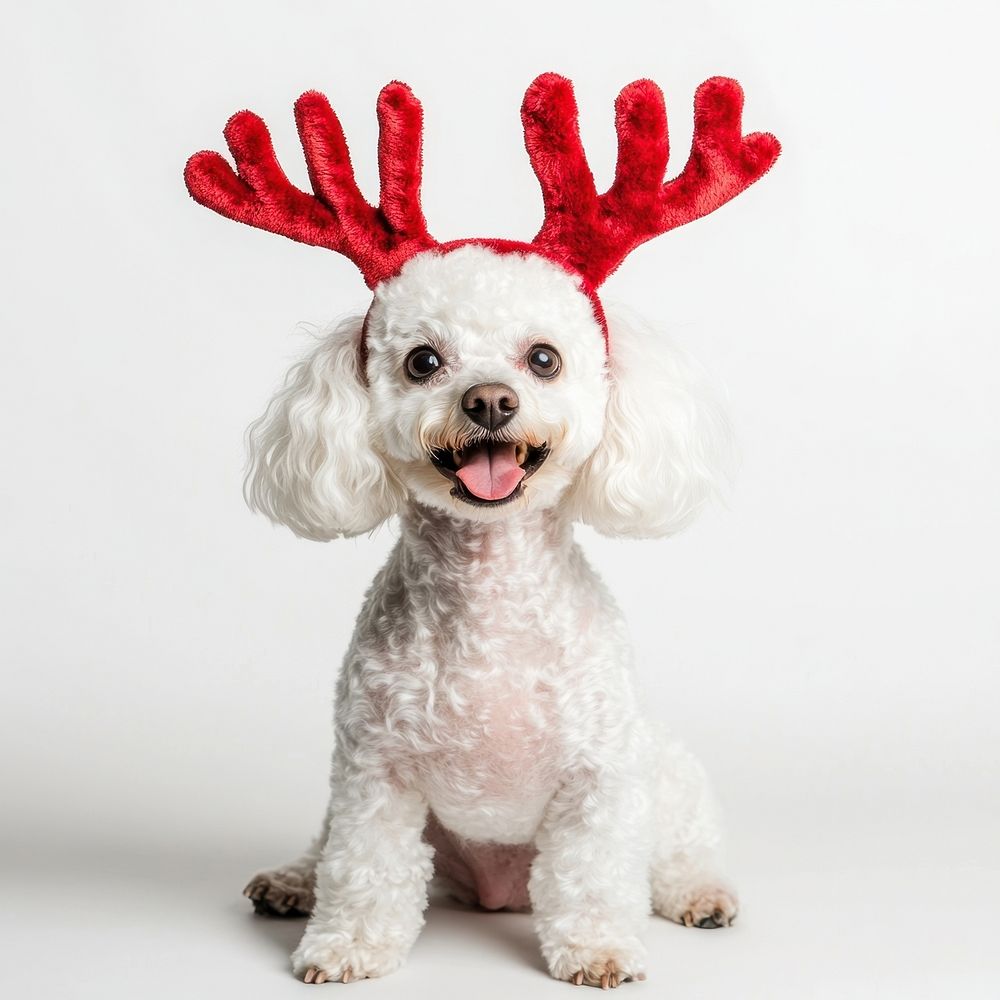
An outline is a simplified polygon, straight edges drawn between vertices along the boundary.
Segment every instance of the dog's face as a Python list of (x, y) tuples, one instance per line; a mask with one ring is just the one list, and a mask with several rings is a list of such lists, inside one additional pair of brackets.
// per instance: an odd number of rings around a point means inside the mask
[(687, 524), (713, 490), (725, 459), (728, 425), (694, 366), (655, 333), (622, 318), (612, 318), (610, 359), (592, 303), (573, 276), (538, 256), (497, 253), (480, 246), (467, 246), (445, 253), (429, 252), (413, 257), (396, 277), (379, 284), (363, 331), (360, 317), (350, 318), (323, 338), (308, 357), (296, 365), (262, 417), (252, 426), (246, 493), (250, 505), (304, 537), (321, 540), (367, 532), (415, 500), (466, 520), (497, 521), (523, 512), (553, 510), (615, 536), (663, 536)]
[(428, 253), (410, 260), (399, 276), (379, 286), (366, 326), (367, 377), (375, 441), (394, 475), (417, 500), (465, 518), (495, 520), (525, 509), (545, 509), (555, 505), (601, 440), (608, 400), (605, 341), (589, 298), (578, 289), (578, 279), (540, 257), (497, 253), (474, 245), (443, 254)]

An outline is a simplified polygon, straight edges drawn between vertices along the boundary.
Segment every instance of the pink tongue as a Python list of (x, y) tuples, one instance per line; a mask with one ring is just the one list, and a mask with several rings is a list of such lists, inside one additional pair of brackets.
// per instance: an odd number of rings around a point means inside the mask
[(456, 475), (468, 490), (477, 497), (484, 500), (495, 500), (504, 498), (512, 494), (526, 473), (516, 463), (515, 444), (494, 444), (479, 446), (468, 450)]

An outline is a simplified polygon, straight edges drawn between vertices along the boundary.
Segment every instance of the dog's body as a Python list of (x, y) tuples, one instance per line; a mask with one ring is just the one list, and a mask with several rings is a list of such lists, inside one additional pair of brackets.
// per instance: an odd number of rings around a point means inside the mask
[[(402, 518), (402, 538), (368, 594), (338, 688), (337, 756), (387, 775), (384, 785), (352, 788), (349, 774), (335, 773), (329, 814), (338, 818), (360, 809), (364, 817), (339, 846), (360, 870), (370, 863), (371, 823), (389, 824), (393, 890), (412, 880), (412, 923), (419, 927), (430, 872), (457, 898), (492, 909), (536, 907), (545, 956), (561, 979), (582, 970), (600, 980), (601, 962), (610, 959), (622, 975), (642, 975), (641, 933), (649, 907), (673, 920), (708, 926), (729, 923), (736, 911), (735, 897), (720, 878), (715, 856), (719, 838), (701, 768), (678, 746), (656, 736), (639, 711), (623, 617), (571, 538), (571, 523), (550, 513), (527, 515), (497, 524), (471, 526), (417, 505)], [(556, 925), (573, 917), (588, 924), (594, 917), (594, 899), (601, 899), (620, 936), (613, 942), (582, 940), (572, 949), (560, 942)], [(289, 874), (279, 869), (255, 885), (259, 899), (308, 911), (309, 891), (289, 902)], [(354, 957), (352, 975), (390, 972), (398, 957), (392, 952)], [(293, 868), (307, 890), (317, 858), (313, 851)], [(327, 942), (317, 940), (300, 949), (300, 962), (311, 966)], [(338, 924), (345, 918), (338, 901), (329, 917)]]
[[(643, 719), (622, 615), (572, 539), (572, 521), (585, 519), (610, 535), (663, 535), (686, 523), (710, 493), (724, 426), (681, 357), (621, 322), (610, 325), (614, 348), (609, 371), (601, 325), (571, 276), (545, 260), (470, 247), (415, 257), (397, 278), (380, 286), (366, 321), (349, 320), (300, 365), (252, 433), (253, 468), (247, 484), (251, 503), (310, 538), (362, 532), (397, 512), (401, 539), (367, 595), (338, 685), (332, 791), (323, 834), (300, 861), (254, 878), (247, 890), (260, 910), (312, 912), (311, 921), (292, 961), (308, 982), (382, 975), (400, 965), (421, 928), (432, 873), (458, 898), (492, 909), (531, 907), (549, 969), (558, 978), (607, 986), (643, 975), (642, 929), (650, 909), (688, 925), (717, 926), (731, 922), (737, 903), (717, 871), (718, 834), (702, 771), (694, 759)], [(501, 428), (488, 428), (468, 403), (469, 390), (498, 384), (514, 400)], [(497, 499), (463, 470), (486, 460), (494, 480), (516, 446), (522, 476), (511, 495)], [(561, 361), (559, 377), (539, 376), (524, 363), (538, 340)], [(425, 378), (401, 370), (430, 343), (441, 366)]]

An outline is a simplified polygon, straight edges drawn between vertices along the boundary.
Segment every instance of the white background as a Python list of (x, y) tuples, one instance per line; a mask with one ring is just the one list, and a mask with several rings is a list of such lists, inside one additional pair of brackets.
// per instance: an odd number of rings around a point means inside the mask
[[(667, 720), (707, 762), (728, 812), (731, 863), (745, 906), (733, 930), (713, 934), (650, 923), (651, 979), (625, 988), (637, 997), (995, 997), (1000, 990), (998, 833), (998, 325), (996, 307), (998, 125), (994, 3), (665, 3), (242, 3), (23, 3), (5, 17), (2, 318), (2, 869), (0, 990), (15, 997), (302, 996), (286, 962), (301, 925), (253, 919), (239, 893), (250, 871), (294, 856), (314, 832), (324, 803), (332, 681), (363, 591), (393, 541), (393, 529), (354, 542), (306, 543), (248, 514), (241, 501), (242, 432), (309, 338), (298, 322), (322, 323), (367, 303), (363, 282), (348, 261), (225, 221), (188, 200), (180, 176), (188, 153), (218, 147), (227, 115), (248, 105), (266, 117), (289, 173), (305, 183), (290, 107), (302, 89), (323, 88), (342, 116), (363, 188), (376, 191), (374, 97), (389, 78), (409, 81), (427, 109), (425, 207), (434, 235), (531, 237), (540, 221), (540, 198), (522, 147), (517, 107), (526, 84), (549, 68), (575, 79), (585, 140), (599, 182), (609, 183), (614, 157), (612, 99), (626, 81), (649, 75), (666, 91), (678, 171), (689, 147), (693, 88), (710, 74), (736, 75), (747, 91), (745, 128), (774, 130), (785, 146), (774, 172), (718, 214), (638, 249), (604, 291), (664, 324), (729, 387), (744, 462), (732, 504), (668, 543), (613, 543), (581, 532), (586, 548), (625, 606), (634, 630), (650, 712)], [(390, 979), (353, 987), (371, 997), (563, 996), (543, 973), (526, 917), (435, 909), (406, 969)]]

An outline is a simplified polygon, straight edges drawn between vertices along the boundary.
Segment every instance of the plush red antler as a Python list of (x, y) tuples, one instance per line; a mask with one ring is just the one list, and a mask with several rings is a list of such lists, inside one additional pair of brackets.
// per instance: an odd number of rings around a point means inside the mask
[(371, 206), (358, 190), (340, 123), (323, 94), (307, 91), (295, 104), (295, 116), (314, 194), (308, 195), (291, 184), (278, 164), (265, 123), (247, 110), (231, 117), (224, 133), (237, 167), (236, 173), (217, 152), (200, 152), (191, 157), (184, 171), (188, 189), (197, 202), (237, 221), (344, 254), (360, 268), (370, 288), (397, 273), (405, 261), (421, 251), (437, 248), (444, 252), (473, 242), (499, 252), (538, 253), (581, 275), (599, 318), (602, 314), (594, 291), (638, 244), (711, 212), (740, 193), (769, 169), (781, 150), (777, 138), (767, 133), (741, 134), (742, 90), (734, 80), (716, 76), (696, 90), (694, 139), (689, 160), (679, 176), (664, 184), (669, 151), (666, 114), (661, 89), (647, 79), (626, 86), (615, 101), (618, 157), (614, 183), (599, 196), (580, 140), (577, 108), (570, 81), (551, 72), (538, 77), (528, 89), (521, 109), (527, 150), (543, 192), (545, 219), (532, 243), (475, 238), (441, 245), (428, 234), (420, 203), (422, 108), (405, 83), (393, 82), (384, 87), (378, 98), (380, 207)]
[(265, 123), (249, 110), (237, 113), (227, 123), (224, 134), (237, 168), (236, 173), (218, 153), (207, 151), (192, 155), (185, 168), (186, 186), (196, 201), (231, 219), (308, 244), (325, 247), (345, 255), (359, 267), (369, 288), (396, 272), (405, 260), (421, 251), (438, 245), (428, 233), (419, 200), (421, 172), (422, 108), (407, 85), (396, 81), (385, 86), (378, 97), (380, 198), (378, 209), (366, 202), (356, 183), (341, 125), (324, 95), (314, 91), (303, 94), (295, 104), (295, 117), (314, 195), (307, 194), (291, 184), (277, 161)]
[(596, 288), (641, 243), (709, 213), (742, 192), (769, 169), (781, 151), (779, 141), (770, 133), (741, 134), (743, 94), (738, 82), (719, 76), (702, 83), (695, 94), (694, 135), (691, 154), (680, 176), (664, 184), (669, 151), (666, 113), (662, 92), (654, 82), (642, 79), (626, 86), (615, 101), (618, 154), (614, 183), (606, 193), (598, 196), (580, 139), (577, 108), (570, 80), (551, 72), (536, 78), (525, 95), (522, 112), (527, 152), (542, 188), (545, 211), (544, 223), (531, 245), (582, 274)]

